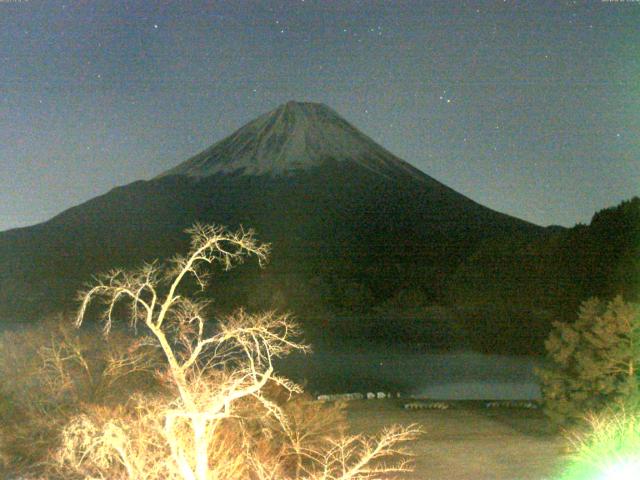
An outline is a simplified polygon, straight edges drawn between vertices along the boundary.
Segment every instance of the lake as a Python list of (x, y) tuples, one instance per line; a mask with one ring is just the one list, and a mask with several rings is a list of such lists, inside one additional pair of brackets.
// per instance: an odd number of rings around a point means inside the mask
[(293, 355), (278, 362), (278, 372), (303, 383), (307, 391), (314, 394), (385, 391), (441, 400), (482, 400), (486, 399), (507, 400), (535, 400), (540, 398), (540, 389), (533, 369), (542, 365), (544, 359), (528, 356), (483, 354), (468, 351), (452, 352), (419, 352), (414, 349), (392, 348), (369, 345), (348, 349), (342, 348), (334, 350), (323, 349), (308, 355)]

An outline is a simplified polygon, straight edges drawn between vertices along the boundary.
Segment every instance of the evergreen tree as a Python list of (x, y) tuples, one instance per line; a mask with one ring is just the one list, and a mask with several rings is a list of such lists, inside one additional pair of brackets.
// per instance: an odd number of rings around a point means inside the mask
[(638, 371), (640, 359), (640, 305), (625, 302), (620, 295), (607, 303), (595, 298), (582, 302), (577, 320), (571, 323), (555, 322), (551, 333), (545, 343), (550, 362), (549, 367), (538, 370), (544, 402), (545, 413), (557, 424), (571, 424), (584, 417), (587, 412), (596, 412), (613, 403), (623, 403), (638, 395)]

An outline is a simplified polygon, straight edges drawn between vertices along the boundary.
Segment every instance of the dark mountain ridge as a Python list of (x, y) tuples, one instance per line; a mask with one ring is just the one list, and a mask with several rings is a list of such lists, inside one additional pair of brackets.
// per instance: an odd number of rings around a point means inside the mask
[(625, 300), (637, 303), (640, 299), (640, 198), (634, 197), (615, 206), (596, 212), (588, 225), (579, 224), (569, 229), (551, 230), (550, 234), (535, 238), (519, 235), (503, 238), (488, 239), (480, 244), (474, 253), (463, 261), (450, 279), (450, 293), (452, 301), (480, 307), (489, 305), (543, 311), (548, 313), (550, 320), (570, 321), (575, 320), (580, 303), (592, 296), (607, 300), (621, 294)]

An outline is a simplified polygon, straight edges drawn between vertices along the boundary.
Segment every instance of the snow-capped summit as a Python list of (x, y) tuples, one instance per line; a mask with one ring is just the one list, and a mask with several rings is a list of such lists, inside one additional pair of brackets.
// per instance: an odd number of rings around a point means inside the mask
[(192, 177), (205, 177), (216, 174), (237, 172), (247, 175), (270, 175), (277, 176), (316, 166), (327, 160), (355, 162), (368, 169), (383, 174), (399, 170), (412, 175), (425, 176), (407, 163), (398, 158), (351, 125), (333, 110), (324, 104), (290, 101), (248, 123), (232, 134), (200, 153), (160, 175), (184, 175)]

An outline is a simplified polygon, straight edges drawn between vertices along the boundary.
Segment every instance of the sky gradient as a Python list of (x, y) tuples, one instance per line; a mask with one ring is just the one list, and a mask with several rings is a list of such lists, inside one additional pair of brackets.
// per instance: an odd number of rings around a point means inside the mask
[(0, 231), (44, 221), (62, 211), (120, 185), (155, 176), (211, 145), (253, 118), (289, 100), (324, 102), (384, 147), (436, 179), (484, 205), (541, 225), (588, 223), (594, 212), (640, 193), (640, 1), (384, 1), (117, 1), (0, 0)]

